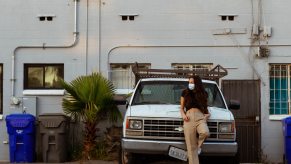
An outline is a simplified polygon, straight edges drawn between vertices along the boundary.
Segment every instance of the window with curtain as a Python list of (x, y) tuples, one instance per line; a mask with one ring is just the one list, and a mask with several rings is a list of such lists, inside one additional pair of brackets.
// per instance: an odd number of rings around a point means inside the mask
[[(109, 76), (114, 86), (118, 89), (132, 89), (135, 85), (135, 77), (132, 71), (132, 66), (135, 64), (131, 63), (114, 63), (110, 64), (111, 69), (109, 73)], [(150, 68), (150, 64), (138, 63), (139, 68)]]
[(64, 65), (62, 64), (25, 64), (24, 67), (24, 89), (62, 89), (60, 82), (60, 80), (64, 78)]
[(269, 75), (270, 79), (270, 101), (269, 105), (270, 109), (270, 114), (273, 115), (278, 115), (289, 114), (290, 112), (290, 103), (289, 105), (290, 99), (290, 74), (291, 64), (270, 64)]

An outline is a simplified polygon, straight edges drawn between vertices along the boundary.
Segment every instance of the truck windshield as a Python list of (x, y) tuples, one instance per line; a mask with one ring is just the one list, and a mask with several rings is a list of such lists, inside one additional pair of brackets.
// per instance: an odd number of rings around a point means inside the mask
[[(132, 105), (153, 104), (174, 104), (179, 105), (180, 103), (180, 99), (182, 91), (186, 88), (187, 88), (188, 82), (186, 81), (144, 81), (140, 83), (135, 93), (133, 100)], [(203, 83), (205, 89), (208, 94), (208, 106), (213, 106), (221, 108), (225, 108), (225, 104), (224, 103), (221, 95), (217, 87), (217, 85), (209, 83)]]

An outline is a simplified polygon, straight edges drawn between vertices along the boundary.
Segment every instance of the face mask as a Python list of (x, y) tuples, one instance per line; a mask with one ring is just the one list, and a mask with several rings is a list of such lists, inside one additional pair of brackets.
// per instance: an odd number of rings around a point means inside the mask
[(188, 87), (191, 91), (192, 90), (195, 88), (195, 84), (191, 83), (189, 83)]

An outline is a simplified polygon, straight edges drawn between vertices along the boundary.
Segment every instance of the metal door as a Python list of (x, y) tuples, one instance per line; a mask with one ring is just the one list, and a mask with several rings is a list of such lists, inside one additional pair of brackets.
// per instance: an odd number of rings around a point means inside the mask
[(228, 100), (232, 99), (240, 101), (241, 106), (239, 110), (232, 110), (236, 121), (237, 139), (239, 146), (240, 163), (250, 163), (259, 162), (260, 158), (261, 137), (260, 110), (260, 80), (222, 80), (222, 90), (227, 101)]

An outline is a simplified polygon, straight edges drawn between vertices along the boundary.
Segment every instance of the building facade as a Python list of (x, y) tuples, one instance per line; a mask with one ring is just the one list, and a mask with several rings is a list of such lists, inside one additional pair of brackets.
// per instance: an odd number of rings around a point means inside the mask
[(8, 114), (26, 112), (37, 116), (44, 113), (55, 113), (62, 112), (61, 102), (64, 92), (59, 85), (59, 79), (64, 78), (67, 82), (81, 75), (86, 75), (94, 71), (99, 72), (113, 81), (119, 93), (128, 93), (134, 84), (134, 78), (130, 70), (133, 63), (138, 62), (142, 67), (159, 68), (189, 69), (208, 69), (218, 64), (226, 68), (229, 74), (221, 80), (247, 80), (258, 81), (259, 87), (259, 113), (254, 120), (259, 126), (258, 144), (260, 148), (256, 155), (265, 161), (278, 163), (283, 161), (284, 143), (281, 120), (290, 114), (291, 86), (290, 82), (291, 68), (291, 32), (291, 23), (287, 23), (290, 12), (291, 1), (285, 0), (278, 1), (270, 0), (239, 0), (235, 1), (227, 0), (184, 0), (180, 1), (172, 0), (157, 0), (153, 1), (137, 0), (40, 0), (16, 0), (12, 1), (0, 0), (1, 7), (0, 24), (0, 137), (0, 161), (9, 161), (8, 136), (6, 131), (5, 118)]

